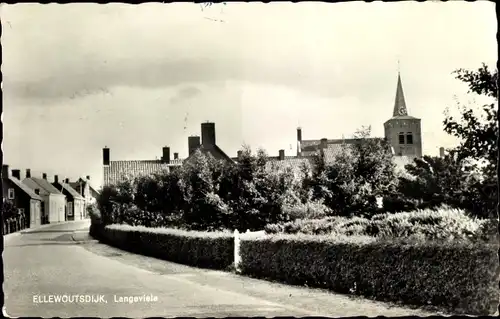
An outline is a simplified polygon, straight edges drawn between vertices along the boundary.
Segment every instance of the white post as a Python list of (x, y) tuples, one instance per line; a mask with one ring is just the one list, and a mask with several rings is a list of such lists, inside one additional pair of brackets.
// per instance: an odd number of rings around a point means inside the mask
[(240, 264), (241, 260), (240, 251), (240, 238), (238, 230), (236, 229), (234, 232), (234, 265), (236, 272), (239, 272), (240, 270)]

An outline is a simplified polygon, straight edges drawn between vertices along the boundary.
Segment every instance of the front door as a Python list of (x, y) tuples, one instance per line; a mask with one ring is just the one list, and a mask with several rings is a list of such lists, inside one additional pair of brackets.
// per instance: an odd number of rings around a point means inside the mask
[(72, 202), (68, 202), (67, 205), (67, 220), (74, 220), (74, 203)]

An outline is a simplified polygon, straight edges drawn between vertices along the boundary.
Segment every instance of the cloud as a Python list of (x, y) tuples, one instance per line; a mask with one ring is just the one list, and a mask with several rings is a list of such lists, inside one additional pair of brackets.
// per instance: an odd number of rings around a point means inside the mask
[[(174, 87), (195, 82), (201, 83), (239, 81), (283, 86), (321, 96), (340, 98), (354, 95), (368, 103), (395, 85), (398, 55), (402, 55), (403, 81), (412, 78), (422, 87), (424, 82), (433, 81), (437, 89), (453, 68), (468, 67), (463, 61), (474, 60), (472, 67), (480, 66), (476, 60), (496, 60), (496, 54), (483, 53), (496, 51), (495, 35), (496, 27), (494, 15), (487, 19), (486, 11), (493, 5), (476, 3), (418, 4), (348, 4), (336, 5), (312, 3), (290, 4), (228, 4), (221, 13), (214, 6), (202, 12), (196, 4), (149, 4), (134, 6), (120, 4), (98, 5), (91, 4), (49, 5), (11, 5), (2, 7), (2, 15), (7, 24), (2, 33), (4, 94), (6, 98), (58, 100), (76, 98), (92, 94), (112, 94), (114, 86), (149, 88)], [(210, 18), (224, 19), (227, 23), (213, 23), (205, 19), (210, 10)], [(465, 27), (462, 22), (475, 16), (479, 17)], [(426, 23), (415, 27), (424, 18)], [(423, 95), (429, 89), (420, 89)]]
[(169, 101), (171, 105), (175, 105), (182, 102), (183, 101), (193, 98), (201, 94), (201, 90), (196, 87), (192, 86), (190, 86), (179, 90), (176, 95), (173, 96)]

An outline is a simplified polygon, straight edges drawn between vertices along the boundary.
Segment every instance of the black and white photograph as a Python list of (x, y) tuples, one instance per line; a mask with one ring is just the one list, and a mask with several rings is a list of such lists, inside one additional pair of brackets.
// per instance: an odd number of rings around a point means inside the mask
[(308, 2), (227, 2), (69, 3), (0, 3), (2, 67), (2, 160), (3, 317), (192, 318), (259, 317), (305, 317), (498, 315), (499, 300), (498, 167), (498, 56), (496, 4), (492, 1)]

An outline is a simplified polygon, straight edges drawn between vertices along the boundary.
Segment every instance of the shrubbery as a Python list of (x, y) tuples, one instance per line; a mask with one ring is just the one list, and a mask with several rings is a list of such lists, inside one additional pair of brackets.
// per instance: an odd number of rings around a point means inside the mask
[(261, 150), (254, 156), (249, 149), (245, 148), (239, 162), (235, 164), (222, 162), (198, 152), (178, 170), (134, 178), (126, 177), (119, 184), (104, 187), (97, 204), (102, 215), (100, 220), (105, 226), (113, 223), (157, 227), (164, 227), (214, 231), (226, 229), (253, 230), (260, 230), (270, 223), (284, 222), (298, 218), (318, 217), (331, 214), (331, 209), (324, 205), (322, 199), (312, 199), (306, 194), (302, 193), (302, 179), (289, 169), (275, 171), (267, 162), (267, 155)]
[(387, 301), (402, 301), (407, 304), (440, 306), (456, 312), (487, 315), (493, 313), (498, 303), (498, 266), (497, 245), (485, 244), (474, 244), (466, 241), (446, 242), (395, 241), (380, 241), (372, 237), (291, 235), (272, 235), (255, 239), (241, 240), (241, 273), (257, 277), (276, 279), (287, 283), (331, 289), (339, 293), (355, 294)]
[(377, 214), (369, 218), (356, 217), (352, 218), (338, 217), (331, 217), (320, 219), (297, 220), (282, 224), (271, 224), (266, 226), (266, 232), (272, 234), (280, 233), (291, 234), (329, 235), (336, 236), (340, 235), (349, 236), (368, 236), (380, 238), (409, 238), (427, 240), (437, 240), (444, 239), (448, 240), (463, 239), (474, 241), (489, 241), (493, 239), (490, 221), (469, 216), (462, 210), (445, 206), (434, 210), (428, 209), (409, 212)]
[(13, 218), (16, 218), (18, 215), (18, 210), (14, 203), (12, 201), (8, 200), (4, 200), (2, 203), (2, 218), (4, 223), (7, 219)]

